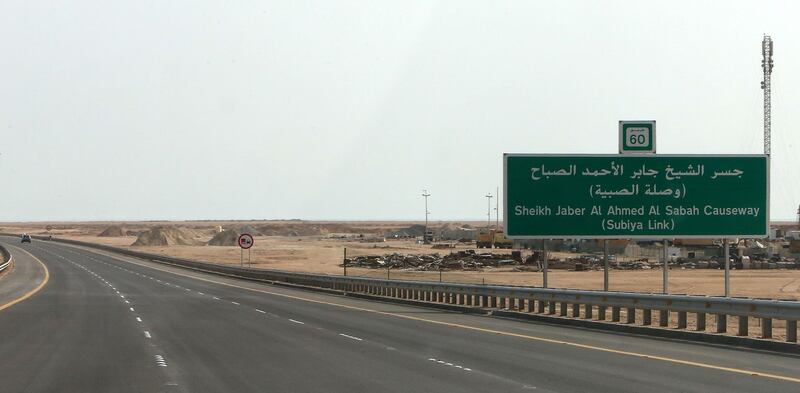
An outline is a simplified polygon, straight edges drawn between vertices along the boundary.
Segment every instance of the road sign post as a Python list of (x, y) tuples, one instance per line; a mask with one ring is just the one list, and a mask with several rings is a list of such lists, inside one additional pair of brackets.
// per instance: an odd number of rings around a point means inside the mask
[(240, 266), (244, 267), (243, 266), (243, 254), (244, 250), (248, 250), (248, 265), (251, 261), (250, 254), (250, 248), (254, 245), (254, 241), (253, 236), (247, 233), (242, 233), (244, 234), (239, 235), (237, 239), (237, 243), (240, 247)]
[(604, 238), (603, 245), (603, 249), (604, 255), (603, 253), (604, 276), (604, 291), (609, 291), (609, 260), (608, 255), (609, 251), (608, 244), (608, 240)]
[(730, 297), (730, 261), (728, 239), (723, 237), (724, 257), (724, 297)]

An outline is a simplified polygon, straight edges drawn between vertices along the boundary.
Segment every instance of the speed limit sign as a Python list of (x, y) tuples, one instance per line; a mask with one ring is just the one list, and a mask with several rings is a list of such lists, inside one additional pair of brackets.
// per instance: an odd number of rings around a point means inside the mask
[(254, 240), (252, 235), (245, 233), (239, 236), (237, 240), (238, 245), (243, 249), (248, 249), (252, 247), (254, 243)]
[(619, 121), (619, 153), (624, 154), (656, 154), (655, 137), (655, 132), (656, 126), (655, 121)]

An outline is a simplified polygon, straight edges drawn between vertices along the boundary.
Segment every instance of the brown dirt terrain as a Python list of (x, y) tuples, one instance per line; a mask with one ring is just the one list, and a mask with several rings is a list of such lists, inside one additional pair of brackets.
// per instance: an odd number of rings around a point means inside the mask
[[(142, 222), (37, 223), (12, 223), (0, 224), (0, 232), (42, 234), (122, 247), (131, 247), (140, 251), (227, 264), (240, 264), (241, 251), (237, 246), (177, 245), (132, 246), (137, 236), (101, 237), (97, 235), (113, 224), (123, 227), (129, 232), (142, 232), (157, 227), (185, 227), (198, 244), (206, 244), (220, 228), (239, 228), (247, 224), (261, 232), (282, 234), (275, 236), (257, 235), (249, 257), (254, 267), (306, 272), (342, 274), (341, 261), (346, 247), (348, 257), (397, 253), (409, 254), (442, 253), (468, 249), (475, 246), (458, 244), (454, 250), (436, 250), (407, 239), (378, 242), (362, 241), (389, 231), (407, 227), (418, 222), (305, 222), (293, 221), (238, 221)], [(733, 270), (731, 274), (732, 296), (781, 299), (800, 299), (800, 270)], [(538, 272), (519, 272), (510, 267), (486, 268), (482, 271), (443, 271), (443, 280), (454, 282), (542, 286), (542, 274)], [(723, 274), (721, 270), (698, 269), (671, 269), (669, 293), (708, 295), (721, 295), (723, 291)], [(610, 275), (610, 289), (618, 291), (661, 292), (662, 270), (611, 270)], [(589, 289), (602, 289), (603, 271), (579, 271), (551, 270), (549, 274), (550, 287)], [(439, 272), (391, 270), (390, 277), (400, 279), (439, 280)], [(387, 269), (368, 269), (350, 267), (347, 274), (376, 277), (386, 277)], [(338, 234), (355, 234), (356, 237), (345, 237)], [(300, 233), (315, 233), (315, 235), (297, 235)], [(249, 255), (244, 252), (245, 263)], [(522, 251), (526, 256), (531, 251)], [(474, 227), (482, 224), (473, 222)]]

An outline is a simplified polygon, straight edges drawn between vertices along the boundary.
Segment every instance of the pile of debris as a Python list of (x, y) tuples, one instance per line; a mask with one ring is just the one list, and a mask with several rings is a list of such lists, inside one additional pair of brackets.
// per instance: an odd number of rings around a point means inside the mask
[(478, 254), (473, 250), (463, 250), (442, 256), (438, 253), (429, 254), (409, 255), (399, 253), (380, 255), (360, 256), (345, 260), (347, 265), (351, 267), (404, 269), (418, 271), (461, 270), (476, 270), (488, 267), (510, 266), (523, 264), (521, 252), (515, 251), (509, 254), (482, 253)]

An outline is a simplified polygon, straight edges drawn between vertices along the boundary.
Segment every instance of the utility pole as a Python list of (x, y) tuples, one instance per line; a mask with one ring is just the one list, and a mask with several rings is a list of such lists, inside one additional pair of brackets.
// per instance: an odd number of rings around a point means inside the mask
[(496, 219), (496, 223), (495, 227), (498, 231), (499, 229), (499, 187), (496, 188), (496, 193), (495, 195), (497, 196), (496, 200), (495, 211)]
[(489, 193), (485, 196), (487, 199), (487, 228), (491, 228), (491, 198), (493, 197), (491, 193)]
[(762, 61), (763, 79), (761, 83), (761, 87), (764, 92), (763, 100), (764, 120), (764, 154), (769, 157), (771, 153), (771, 75), (773, 67), (773, 62), (772, 58), (774, 49), (772, 40), (770, 36), (764, 35), (762, 42)]
[(428, 203), (427, 205), (428, 197), (432, 195), (426, 190), (423, 190), (422, 196), (424, 197), (425, 201), (425, 225), (423, 237), (423, 243), (426, 244), (428, 243), (427, 229), (428, 225), (428, 217), (430, 212), (428, 210)]

